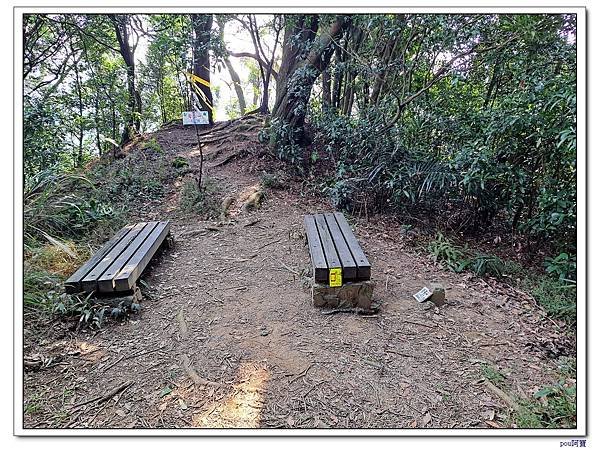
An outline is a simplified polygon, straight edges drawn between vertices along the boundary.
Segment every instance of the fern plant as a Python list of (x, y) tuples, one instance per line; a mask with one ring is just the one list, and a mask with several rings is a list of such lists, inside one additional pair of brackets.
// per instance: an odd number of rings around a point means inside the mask
[(447, 267), (456, 272), (461, 272), (467, 268), (471, 262), (464, 250), (459, 249), (440, 232), (437, 232), (436, 239), (429, 244), (428, 248), (430, 255), (435, 262), (439, 262), (443, 264)]

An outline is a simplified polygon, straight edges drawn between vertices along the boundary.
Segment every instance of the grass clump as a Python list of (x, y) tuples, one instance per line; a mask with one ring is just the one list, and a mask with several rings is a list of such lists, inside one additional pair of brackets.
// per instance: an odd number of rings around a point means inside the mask
[(535, 393), (532, 399), (521, 401), (519, 410), (515, 413), (514, 420), (519, 428), (576, 428), (576, 388), (575, 379), (576, 373), (575, 360), (572, 358), (564, 358), (560, 368), (560, 378), (557, 383), (544, 387)]
[(438, 232), (435, 239), (429, 243), (428, 250), (430, 255), (433, 260), (456, 272), (460, 272), (466, 269), (470, 262), (467, 257), (466, 253), (466, 249), (461, 249), (449, 240), (440, 232)]
[(461, 248), (448, 239), (440, 232), (438, 232), (435, 239), (429, 243), (428, 250), (430, 255), (433, 260), (458, 273), (466, 270), (470, 270), (479, 276), (484, 276), (488, 275), (500, 277), (506, 272), (507, 267), (504, 261), (496, 256), (475, 252), (469, 249), (466, 245)]
[(41, 270), (64, 277), (68, 277), (87, 261), (90, 255), (90, 249), (78, 244), (72, 241), (68, 240), (53, 244), (46, 244), (36, 248), (30, 249), (26, 256), (30, 263), (34, 265)]
[(546, 274), (541, 275), (525, 269), (520, 265), (510, 261), (505, 261), (494, 255), (485, 254), (473, 251), (466, 246), (460, 247), (445, 237), (442, 233), (438, 232), (435, 239), (429, 243), (428, 248), (429, 255), (434, 261), (455, 272), (462, 272), (468, 269), (479, 276), (507, 277), (506, 279), (532, 295), (551, 317), (562, 320), (571, 325), (576, 322), (576, 281), (569, 279), (572, 275), (576, 268), (573, 257), (558, 257), (553, 260), (553, 265), (547, 264)]
[(547, 312), (551, 316), (563, 320), (570, 325), (576, 323), (576, 284), (572, 283), (566, 283), (546, 275), (539, 276), (530, 276), (523, 281), (523, 288), (531, 294), (535, 299)]
[(160, 144), (157, 142), (155, 138), (151, 138), (150, 140), (146, 141), (142, 147), (140, 148), (143, 150), (150, 150), (157, 153), (161, 155), (164, 154), (164, 151)]
[(283, 189), (287, 187), (287, 182), (288, 176), (284, 173), (280, 171), (277, 171), (273, 173), (263, 172), (260, 178), (260, 183), (263, 188), (268, 189)]
[(181, 210), (186, 213), (199, 215), (203, 215), (207, 217), (214, 217), (218, 215), (220, 210), (219, 199), (219, 190), (217, 184), (208, 178), (204, 183), (201, 190), (195, 180), (189, 178), (184, 181), (181, 193), (180, 201), (179, 205)]
[(488, 364), (483, 364), (480, 369), (482, 376), (488, 380), (493, 384), (500, 387), (504, 384), (505, 380), (505, 375), (503, 374), (495, 368)]
[(25, 310), (35, 310), (44, 313), (52, 313), (55, 303), (59, 301), (61, 295), (60, 288), (61, 277), (33, 266), (26, 261), (24, 267), (23, 280), (24, 286), (23, 298)]
[(26, 182), (24, 189), (23, 205), (24, 237), (26, 248), (35, 247), (48, 243), (61, 246), (61, 239), (70, 238), (78, 238), (88, 233), (101, 222), (111, 222), (118, 214), (113, 207), (97, 198), (98, 192), (90, 178), (68, 174), (55, 174), (50, 169), (36, 175)]
[(187, 159), (181, 156), (177, 156), (172, 160), (171, 165), (176, 169), (182, 169), (187, 168), (189, 167), (189, 163)]

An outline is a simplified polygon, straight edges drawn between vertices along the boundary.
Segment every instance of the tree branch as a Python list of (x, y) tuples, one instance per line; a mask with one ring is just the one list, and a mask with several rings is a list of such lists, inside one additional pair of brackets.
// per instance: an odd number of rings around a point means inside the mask
[[(257, 61), (264, 69), (268, 69), (269, 64), (260, 58), (260, 56), (254, 53), (246, 52), (234, 52), (227, 50), (228, 54), (233, 57), (245, 58), (251, 58)], [(271, 74), (277, 82), (279, 76), (278, 72), (272, 69)]]

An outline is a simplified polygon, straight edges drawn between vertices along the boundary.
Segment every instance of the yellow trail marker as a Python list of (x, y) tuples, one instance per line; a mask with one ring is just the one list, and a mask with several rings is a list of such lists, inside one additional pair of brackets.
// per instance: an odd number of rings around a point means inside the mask
[(211, 86), (210, 82), (192, 73), (186, 72), (184, 72), (191, 80), (197, 82), (206, 86), (210, 88)]
[(210, 83), (202, 78), (192, 73), (184, 72), (194, 91), (201, 97), (204, 102), (213, 113), (215, 108), (213, 107), (204, 93), (194, 82), (197, 82), (206, 86), (210, 88)]
[(332, 287), (338, 287), (342, 286), (342, 269), (340, 268), (331, 268), (329, 271), (329, 286)]

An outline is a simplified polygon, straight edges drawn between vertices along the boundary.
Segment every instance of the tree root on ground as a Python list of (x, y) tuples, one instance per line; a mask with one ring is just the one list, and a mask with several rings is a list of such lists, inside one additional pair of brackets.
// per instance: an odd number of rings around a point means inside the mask
[(237, 150), (239, 151), (233, 153), (229, 155), (219, 162), (216, 163), (211, 166), (211, 168), (214, 168), (225, 165), (231, 161), (232, 160), (246, 153), (248, 153), (244, 150)]
[(197, 385), (202, 385), (213, 386), (217, 387), (223, 385), (220, 383), (211, 381), (203, 378), (197, 373), (193, 367), (188, 355), (183, 353), (181, 360), (182, 367), (186, 373), (187, 376)]

